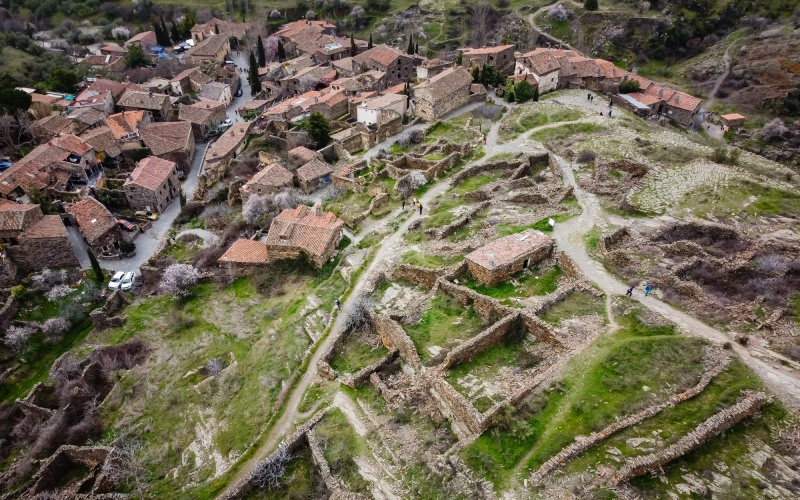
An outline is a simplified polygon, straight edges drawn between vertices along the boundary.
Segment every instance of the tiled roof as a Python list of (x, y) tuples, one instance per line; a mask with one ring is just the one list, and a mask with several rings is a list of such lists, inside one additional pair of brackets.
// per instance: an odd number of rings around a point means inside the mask
[(59, 114), (47, 116), (36, 121), (31, 124), (32, 129), (38, 129), (46, 131), (52, 136), (58, 135), (63, 132), (67, 132), (71, 127), (71, 123), (69, 119)]
[(51, 104), (60, 99), (58, 98), (60, 97), (43, 94), (35, 93), (30, 94), (33, 103), (40, 103)]
[(631, 93), (625, 94), (629, 97), (647, 106), (650, 106), (661, 101), (658, 97), (651, 95), (639, 92), (634, 92), (636, 93)]
[(74, 109), (66, 118), (85, 124), (89, 126), (93, 126), (105, 120), (106, 116), (103, 112), (98, 109), (90, 107)]
[(121, 139), (125, 136), (138, 133), (142, 122), (144, 120), (145, 112), (141, 110), (135, 110), (131, 111), (126, 111), (108, 116), (106, 119), (106, 123), (114, 135), (116, 139)]
[(248, 190), (251, 185), (257, 184), (270, 187), (276, 187), (291, 186), (293, 179), (293, 174), (278, 163), (271, 163), (255, 174), (243, 187), (243, 189)]
[(259, 241), (252, 240), (243, 238), (239, 238), (234, 242), (218, 260), (218, 262), (243, 263), (265, 263), (268, 259), (267, 245)]
[(101, 78), (98, 78), (76, 96), (76, 102), (97, 100), (104, 100), (106, 93), (110, 91), (114, 100), (117, 101), (126, 90), (137, 90), (140, 88), (138, 85), (130, 83), (123, 83)]
[(309, 254), (319, 256), (323, 254), (325, 250), (338, 236), (344, 225), (343, 221), (337, 218), (333, 213), (325, 212), (318, 216), (316, 210), (300, 204), (297, 208), (284, 210), (274, 218), (267, 236), (267, 245), (298, 247)]
[(150, 45), (157, 45), (157, 38), (154, 31), (151, 30), (138, 33), (125, 42), (126, 47), (130, 43), (138, 42)]
[(197, 95), (201, 98), (212, 100), (219, 101), (221, 100), (226, 90), (230, 91), (230, 85), (224, 83), (218, 82), (210, 82), (205, 84)]
[(544, 75), (560, 69), (560, 65), (557, 59), (548, 51), (532, 51), (523, 55), (519, 62), (532, 71), (535, 75)]
[(443, 71), (430, 79), (414, 87), (414, 91), (423, 90), (430, 92), (433, 99), (444, 99), (451, 95), (459, 89), (464, 88), (469, 88), (473, 81), (471, 74), (463, 66), (457, 66)]
[(410, 58), (410, 56), (399, 50), (385, 45), (378, 45), (373, 47), (373, 48), (356, 55), (354, 59), (357, 64), (364, 64), (373, 61), (386, 68), (399, 58)]
[(595, 60), (590, 58), (580, 56), (578, 57), (568, 57), (561, 60), (561, 76), (572, 76), (580, 78), (595, 77), (600, 76), (600, 70)]
[(67, 238), (68, 234), (67, 230), (60, 216), (58, 215), (45, 215), (20, 235), (20, 239), (60, 238)]
[(540, 231), (532, 229), (526, 229), (524, 231), (497, 239), (473, 251), (465, 256), (466, 259), (475, 263), (482, 267), (490, 270), (513, 262), (536, 248), (552, 244), (551, 239)]
[(636, 74), (632, 73), (628, 73), (627, 76), (629, 80), (634, 80), (639, 82), (641, 92), (645, 92), (653, 83), (653, 82)]
[(167, 180), (176, 169), (176, 165), (174, 162), (162, 159), (154, 156), (150, 156), (141, 160), (125, 181), (124, 185), (136, 185), (150, 190), (155, 191)]
[(163, 94), (154, 93), (150, 93), (143, 91), (128, 90), (123, 94), (118, 103), (119, 106), (133, 108), (159, 111), (164, 108), (165, 102), (169, 103), (169, 97)]
[(388, 93), (401, 94), (405, 91), (405, 83), (400, 83), (398, 84), (393, 86), (386, 89), (385, 89), (384, 93)]
[(200, 68), (196, 67), (192, 67), (182, 71), (175, 76), (169, 81), (174, 82), (178, 82), (182, 80), (187, 79), (194, 73), (200, 71)]
[(430, 58), (432, 59), (427, 59), (422, 62), (421, 66), (425, 68), (435, 68), (441, 66), (453, 64), (451, 62), (436, 58)]
[(241, 111), (259, 110), (266, 106), (266, 105), (270, 101), (257, 99), (253, 99), (248, 101), (242, 105), (238, 109)]
[(696, 110), (702, 101), (701, 99), (695, 97), (682, 92), (675, 91), (667, 101), (667, 105), (688, 111), (692, 111)]
[(33, 204), (17, 204), (4, 199), (0, 199), (0, 231), (23, 231), (31, 226), (43, 216), (39, 205)]
[(193, 143), (192, 126), (190, 122), (182, 121), (175, 122), (161, 122), (151, 123), (141, 128), (141, 138), (154, 156), (160, 156), (175, 151), (180, 151), (185, 149), (194, 147)]
[(67, 134), (55, 138), (50, 141), (50, 144), (68, 152), (80, 155), (84, 155), (93, 149), (74, 134)]
[(127, 53), (127, 49), (114, 42), (110, 42), (105, 44), (98, 49), (102, 52)]
[(118, 56), (107, 54), (90, 54), (83, 59), (82, 63), (92, 66), (110, 66), (115, 64), (121, 60), (123, 56)]
[(85, 141), (89, 145), (98, 153), (103, 152), (112, 157), (120, 156), (121, 150), (112, 131), (109, 127), (104, 126), (93, 129), (87, 131), (81, 135), (81, 139)]
[(266, 115), (282, 115), (293, 109), (298, 108), (304, 111), (308, 110), (312, 105), (319, 104), (325, 104), (332, 106), (341, 101), (346, 99), (343, 91), (335, 91), (329, 88), (320, 91), (314, 90), (289, 98), (279, 102), (265, 111)]
[(217, 139), (209, 148), (207, 154), (207, 158), (211, 160), (226, 157), (234, 151), (242, 142), (246, 140), (252, 122), (239, 122), (234, 124)]
[(375, 110), (386, 108), (406, 100), (406, 96), (398, 94), (386, 94), (375, 97), (365, 100), (359, 107), (366, 109)]
[(310, 28), (315, 29), (319, 29), (320, 32), (325, 29), (336, 29), (336, 26), (325, 21), (317, 20), (299, 20), (294, 22), (288, 23), (282, 26), (274, 35), (278, 36), (290, 38), (300, 32)]
[(469, 56), (474, 55), (478, 55), (495, 54), (509, 49), (513, 50), (514, 46), (513, 44), (511, 45), (504, 45), (491, 47), (487, 47), (472, 49), (464, 52), (464, 54)]
[(355, 69), (355, 61), (353, 57), (346, 57), (331, 62), (331, 65), (335, 68), (349, 72), (353, 72)]
[(615, 79), (620, 79), (624, 77), (627, 73), (626, 71), (618, 67), (611, 62), (603, 59), (595, 59), (596, 64), (599, 68), (601, 75), (606, 78)]
[(316, 157), (316, 152), (304, 146), (298, 146), (288, 151), (289, 156), (298, 158), (306, 162), (310, 161)]
[(726, 120), (729, 121), (738, 120), (742, 120), (746, 117), (738, 113), (731, 113), (729, 114), (721, 115), (721, 118)]
[(115, 228), (117, 224), (117, 220), (104, 205), (92, 197), (87, 197), (69, 207), (67, 211), (74, 216), (81, 232), (87, 241), (91, 244), (95, 242), (109, 231)]
[(329, 164), (317, 158), (314, 158), (310, 161), (297, 169), (297, 177), (302, 181), (308, 181), (329, 175), (333, 172)]
[(229, 40), (228, 36), (212, 34), (187, 51), (189, 56), (206, 56), (211, 57), (215, 56), (219, 51)]
[(647, 89), (643, 92), (649, 95), (657, 97), (659, 100), (666, 101), (670, 99), (675, 92), (674, 90), (661, 84), (655, 84), (655, 83), (647, 87)]
[(196, 124), (207, 125), (211, 123), (215, 118), (223, 122), (225, 114), (225, 104), (219, 101), (203, 99), (198, 102), (188, 105), (181, 104), (179, 107), (178, 119)]

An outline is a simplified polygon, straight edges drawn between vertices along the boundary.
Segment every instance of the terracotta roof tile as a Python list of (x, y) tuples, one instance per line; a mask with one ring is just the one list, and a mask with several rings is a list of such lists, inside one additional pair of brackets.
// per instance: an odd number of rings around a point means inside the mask
[(141, 160), (125, 181), (124, 185), (136, 185), (154, 191), (158, 190), (170, 177), (176, 169), (176, 165), (174, 162), (162, 159), (154, 156), (150, 156)]
[(194, 147), (194, 140), (192, 132), (192, 126), (190, 122), (182, 121), (176, 122), (161, 122), (151, 123), (141, 128), (141, 138), (154, 156), (160, 156), (175, 151), (180, 151), (185, 149)]
[(317, 158), (314, 158), (310, 161), (297, 169), (297, 177), (302, 181), (308, 181), (329, 175), (332, 173), (331, 165)]
[(701, 99), (687, 94), (686, 93), (675, 91), (667, 101), (667, 105), (688, 111), (695, 111), (699, 106), (702, 101)]
[(293, 181), (293, 174), (278, 163), (271, 163), (255, 174), (243, 185), (242, 189), (246, 191), (250, 190), (251, 186), (256, 185), (260, 185), (270, 187), (280, 187), (291, 186)]
[(279, 215), (274, 218), (267, 236), (267, 245), (298, 247), (309, 254), (319, 256), (323, 255), (326, 249), (339, 235), (345, 223), (336, 217), (333, 213), (325, 212), (318, 216), (315, 210), (304, 205), (295, 208), (283, 210)]
[(505, 45), (490, 47), (485, 47), (473, 49), (464, 52), (464, 55), (476, 55), (495, 54), (509, 49), (513, 50), (515, 46), (513, 44), (509, 45)]
[(115, 228), (117, 224), (117, 220), (103, 204), (91, 197), (87, 197), (69, 207), (67, 211), (74, 216), (81, 232), (90, 244), (94, 243), (109, 231)]
[(113, 133), (109, 127), (104, 126), (91, 129), (82, 134), (81, 138), (97, 152), (103, 152), (112, 157), (120, 156), (121, 152), (121, 149)]
[(264, 263), (268, 261), (268, 257), (267, 244), (258, 241), (240, 238), (234, 242), (218, 260), (219, 262), (242, 263)]
[(249, 132), (252, 122), (239, 122), (234, 124), (217, 139), (208, 149), (207, 158), (211, 160), (226, 157), (232, 153), (241, 143), (245, 141)]
[(178, 118), (179, 120), (188, 121), (195, 124), (208, 125), (215, 121), (220, 122), (224, 121), (226, 117), (226, 108), (224, 103), (219, 101), (206, 99), (201, 100), (190, 105), (180, 104)]
[(481, 247), (466, 255), (465, 258), (486, 269), (493, 269), (513, 262), (532, 250), (547, 245), (552, 245), (552, 240), (540, 231), (532, 229), (526, 229), (524, 231), (497, 239)]
[(298, 146), (288, 151), (288, 155), (291, 157), (295, 157), (307, 163), (316, 157), (316, 152), (304, 146)]
[(385, 45), (378, 45), (355, 56), (354, 61), (359, 64), (364, 64), (370, 61), (373, 61), (384, 67), (389, 67), (397, 58), (406, 58), (410, 59), (410, 56), (399, 50)]
[(0, 205), (0, 231), (22, 231), (32, 226), (38, 220), (42, 217), (41, 206), (34, 204), (19, 204), (3, 199)]
[(127, 90), (119, 100), (118, 105), (124, 107), (161, 111), (169, 101), (169, 97), (163, 94), (153, 93), (149, 93), (144, 91), (132, 90)]
[(67, 238), (68, 234), (67, 230), (60, 216), (58, 215), (45, 215), (21, 234), (20, 239), (62, 238)]
[(429, 92), (433, 99), (443, 99), (454, 94), (458, 89), (467, 88), (472, 84), (473, 79), (468, 70), (461, 66), (457, 66), (443, 71), (430, 79), (414, 87), (414, 93), (421, 90)]
[(139, 133), (141, 124), (145, 116), (145, 112), (141, 110), (135, 110), (131, 111), (126, 111), (108, 116), (105, 122), (114, 135), (116, 139), (120, 140), (124, 137)]

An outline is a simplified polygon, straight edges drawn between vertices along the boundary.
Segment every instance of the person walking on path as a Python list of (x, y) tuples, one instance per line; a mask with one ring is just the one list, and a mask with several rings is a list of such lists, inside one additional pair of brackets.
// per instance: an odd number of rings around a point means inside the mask
[(402, 210), (406, 209), (405, 208), (405, 199), (403, 199), (402, 202)]
[(631, 286), (627, 291), (625, 296), (632, 297), (633, 289), (634, 291), (634, 286)]
[(423, 207), (421, 203), (418, 204), (419, 211), (419, 215), (423, 215), (422, 214)]
[(484, 145), (486, 145), (487, 141), (487, 136), (488, 135), (484, 134), (483, 139)]
[(337, 311), (338, 310), (340, 310), (340, 299), (337, 298), (335, 303)]
[(645, 288), (645, 297), (649, 296), (649, 294), (652, 290), (653, 289), (653, 285), (648, 283), (646, 287)]

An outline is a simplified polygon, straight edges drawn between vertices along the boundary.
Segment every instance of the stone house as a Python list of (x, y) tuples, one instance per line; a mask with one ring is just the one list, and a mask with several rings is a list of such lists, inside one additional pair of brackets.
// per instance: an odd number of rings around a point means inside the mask
[(541, 231), (527, 229), (521, 232), (497, 239), (473, 251), (465, 256), (469, 272), (477, 281), (486, 286), (493, 286), (509, 278), (518, 272), (550, 256), (552, 252), (553, 244), (552, 240)]
[(140, 161), (136, 167), (127, 178), (123, 186), (124, 191), (129, 204), (133, 208), (139, 210), (150, 210), (161, 214), (166, 208), (178, 195), (180, 191), (180, 185), (177, 174), (177, 166), (174, 162), (151, 156)]
[(158, 121), (169, 121), (172, 119), (173, 111), (170, 99), (167, 95), (144, 91), (126, 90), (116, 105), (123, 111), (137, 111), (135, 110), (149, 111), (152, 115), (153, 120)]
[(357, 121), (367, 126), (374, 125), (379, 125), (398, 116), (402, 117), (406, 114), (408, 97), (401, 94), (386, 94), (379, 96), (367, 99), (360, 104), (357, 109)]
[(274, 194), (282, 190), (293, 186), (294, 177), (292, 173), (278, 163), (271, 163), (252, 176), (240, 189), (241, 200), (244, 202), (253, 194), (261, 195)]
[(60, 99), (57, 97), (34, 92), (30, 94), (32, 100), (31, 105), (29, 108), (30, 113), (36, 118), (42, 118), (51, 115), (54, 110), (54, 103)]
[(101, 110), (106, 114), (113, 114), (116, 104), (125, 92), (129, 90), (142, 90), (138, 85), (131, 83), (124, 83), (102, 78), (97, 79), (79, 93), (78, 93), (70, 107), (72, 109), (87, 107), (93, 107)]
[(0, 199), (0, 239), (8, 256), (18, 268), (27, 273), (39, 271), (46, 268), (78, 267), (79, 263), (70, 244), (66, 228), (59, 215), (43, 215), (39, 205), (19, 204)]
[(126, 49), (135, 44), (140, 46), (144, 50), (145, 54), (149, 53), (150, 48), (158, 45), (156, 35), (154, 31), (150, 30), (151, 31), (145, 31), (137, 34), (132, 37), (125, 42), (124, 46)]
[(113, 215), (104, 205), (92, 197), (86, 197), (66, 209), (72, 221), (77, 225), (84, 239), (90, 248), (99, 256), (114, 255), (118, 254), (119, 244), (122, 238), (117, 219)]
[(397, 49), (384, 45), (378, 45), (370, 49), (365, 51), (357, 55), (353, 58), (354, 65), (360, 69), (357, 73), (369, 70), (381, 71), (386, 74), (386, 83), (390, 86), (407, 82), (415, 76), (416, 72), (414, 64), (414, 58)]
[(464, 50), (462, 53), (462, 66), (470, 70), (474, 66), (494, 65), (499, 72), (504, 75), (509, 75), (513, 74), (515, 65), (514, 44), (510, 45), (505, 45)]
[(316, 66), (312, 66), (300, 70), (294, 74), (283, 78), (279, 81), (281, 89), (282, 96), (292, 96), (312, 90), (318, 90), (330, 84), (336, 77), (336, 71), (328, 67)]
[(192, 38), (196, 44), (218, 33), (221, 35), (227, 35), (227, 39), (235, 44), (242, 40), (253, 27), (248, 23), (237, 23), (217, 18), (213, 18), (207, 22), (202, 24), (195, 24), (190, 30)]
[(124, 57), (127, 53), (127, 49), (114, 42), (110, 42), (101, 46), (99, 50), (100, 54), (105, 55), (120, 56)]
[(722, 124), (730, 128), (734, 128), (739, 127), (743, 124), (746, 118), (742, 115), (738, 113), (731, 113), (719, 116)]
[(295, 259), (304, 254), (314, 266), (320, 268), (330, 259), (336, 250), (343, 234), (344, 222), (332, 213), (323, 211), (318, 205), (313, 209), (302, 204), (297, 207), (284, 210), (277, 216), (273, 220), (266, 238), (267, 250), (271, 259)]
[(451, 68), (418, 85), (413, 88), (414, 115), (420, 117), (426, 121), (434, 121), (447, 113), (468, 103), (470, 99), (470, 87), (473, 81), (471, 74), (464, 68), (459, 66)]
[(117, 141), (124, 142), (136, 142), (140, 140), (141, 136), (141, 129), (152, 122), (152, 117), (150, 112), (141, 110), (135, 110), (131, 111), (126, 111), (108, 116), (105, 121)]
[(212, 77), (204, 73), (197, 67), (193, 67), (181, 72), (170, 80), (170, 90), (175, 95), (182, 95), (189, 92), (199, 92), (203, 86), (213, 81)]
[(110, 128), (106, 126), (101, 126), (84, 132), (80, 137), (85, 143), (94, 149), (98, 158), (101, 162), (110, 159), (116, 160), (121, 156), (122, 152), (119, 144)]
[(226, 107), (223, 102), (202, 99), (199, 101), (190, 105), (182, 104), (179, 105), (178, 116), (178, 120), (191, 123), (193, 133), (195, 140), (200, 141), (204, 140), (213, 125), (223, 123), (227, 118)]
[(416, 75), (419, 80), (429, 79), (447, 69), (453, 66), (453, 62), (435, 58), (431, 59), (425, 59), (421, 64), (416, 67)]
[(693, 96), (677, 91), (675, 91), (666, 102), (662, 110), (663, 114), (669, 118), (684, 126), (690, 126), (693, 122), (696, 115), (700, 108), (702, 100)]
[(229, 105), (233, 99), (233, 93), (230, 85), (222, 82), (210, 82), (203, 86), (201, 90), (197, 94), (197, 98), (221, 102), (226, 105)]
[(142, 141), (152, 155), (178, 164), (178, 169), (188, 173), (195, 153), (195, 140), (191, 123), (183, 121), (176, 122), (162, 122), (149, 124), (141, 129)]
[(72, 124), (72, 133), (80, 134), (87, 130), (100, 127), (105, 125), (106, 114), (98, 109), (89, 107), (87, 108), (79, 108), (72, 111), (66, 116)]
[(319, 112), (329, 119), (339, 118), (348, 112), (348, 102), (344, 92), (338, 92), (327, 88), (319, 91), (312, 90), (291, 98), (285, 99), (267, 109), (263, 114), (267, 119), (293, 121), (300, 119), (315, 112)]
[(299, 186), (304, 192), (309, 193), (327, 185), (331, 182), (331, 178), (332, 170), (330, 165), (318, 158), (315, 158), (297, 169), (297, 175)]
[(560, 68), (560, 63), (550, 50), (546, 49), (538, 48), (523, 55), (516, 60), (514, 75), (532, 75), (538, 84), (539, 92), (542, 94), (556, 90), (558, 87)]
[(309, 162), (318, 157), (318, 155), (315, 151), (303, 146), (298, 146), (288, 151), (288, 154), (291, 168), (295, 169)]
[(38, 142), (45, 142), (64, 133), (72, 133), (72, 124), (66, 117), (60, 114), (52, 114), (33, 122), (30, 127), (30, 135)]
[(241, 274), (261, 267), (267, 264), (269, 260), (267, 245), (261, 241), (239, 238), (232, 244), (218, 260), (218, 265), (236, 274)]
[(210, 163), (226, 162), (235, 158), (244, 149), (250, 128), (253, 122), (242, 122), (235, 123), (212, 144), (209, 147), (206, 156), (206, 161)]
[(217, 35), (213, 34), (208, 36), (193, 47), (187, 53), (188, 57), (192, 64), (198, 65), (206, 61), (216, 62), (220, 63), (224, 62), (231, 50), (229, 37), (224, 35)]
[(120, 75), (126, 68), (125, 62), (123, 56), (116, 55), (90, 54), (83, 59), (82, 63), (87, 65), (97, 72), (112, 73), (110, 74)]
[(371, 70), (351, 77), (343, 77), (331, 82), (330, 87), (336, 91), (342, 91), (348, 96), (358, 95), (364, 92), (378, 91), (386, 88), (386, 76), (383, 72)]

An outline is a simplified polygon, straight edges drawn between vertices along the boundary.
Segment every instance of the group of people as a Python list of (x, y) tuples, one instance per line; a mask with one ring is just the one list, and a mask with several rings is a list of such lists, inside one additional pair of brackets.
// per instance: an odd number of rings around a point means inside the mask
[[(422, 205), (415, 197), (413, 200), (413, 206), (417, 209), (419, 210), (419, 214), (422, 215), (423, 206)], [(406, 201), (404, 198), (402, 201), (402, 209), (405, 210)]]
[[(649, 296), (649, 295), (652, 291), (654, 289), (654, 285), (652, 283), (648, 283), (645, 287), (645, 297)], [(632, 297), (633, 292), (636, 287), (634, 286), (630, 286), (626, 293), (626, 296), (631, 297)]]
[[(608, 116), (611, 117), (612, 115), (613, 102), (609, 99), (609, 105)], [(587, 93), (587, 101), (592, 102), (594, 102), (593, 101), (595, 97), (592, 93)], [(604, 113), (601, 110), (598, 115), (603, 116)]]

